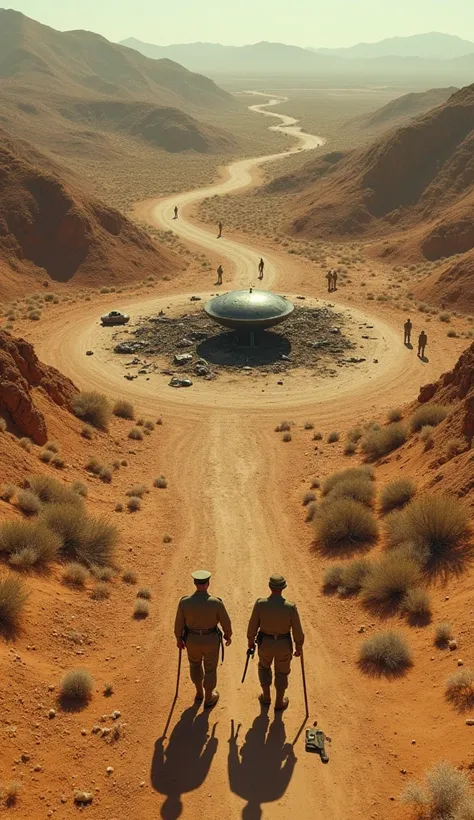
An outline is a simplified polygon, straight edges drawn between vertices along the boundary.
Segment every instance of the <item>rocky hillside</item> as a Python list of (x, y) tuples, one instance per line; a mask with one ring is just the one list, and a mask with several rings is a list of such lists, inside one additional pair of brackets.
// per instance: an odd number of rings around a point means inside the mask
[(19, 293), (23, 282), (29, 280), (34, 288), (47, 277), (63, 282), (73, 280), (76, 284), (93, 286), (132, 281), (153, 272), (168, 273), (176, 267), (176, 261), (172, 255), (151, 241), (147, 235), (120, 213), (90, 196), (70, 174), (41, 154), (26, 142), (13, 139), (0, 128), (0, 287), (2, 299), (6, 301)]
[(29, 437), (35, 444), (42, 445), (47, 441), (48, 434), (45, 416), (35, 401), (35, 391), (39, 389), (48, 395), (55, 404), (70, 409), (73, 397), (78, 392), (73, 383), (54, 368), (40, 364), (31, 344), (19, 338), (15, 338), (0, 330), (0, 415), (16, 433)]
[(371, 113), (355, 119), (350, 122), (351, 127), (356, 127), (364, 131), (368, 130), (375, 134), (406, 124), (409, 120), (422, 115), (434, 108), (446, 102), (458, 89), (452, 86), (447, 88), (436, 88), (421, 92), (405, 94), (399, 97)]
[[(100, 137), (95, 131), (114, 132), (148, 140), (166, 150), (218, 151), (223, 144), (231, 146), (235, 143), (232, 135), (218, 129), (213, 134), (208, 124), (214, 112), (235, 108), (234, 98), (206, 77), (191, 72), (170, 60), (152, 60), (131, 49), (110, 42), (101, 36), (85, 31), (58, 32), (12, 10), (0, 10), (0, 102), (2, 110), (2, 124), (14, 134), (28, 139), (43, 150), (63, 156), (81, 152), (114, 151), (113, 143)], [(135, 132), (130, 126), (137, 121)]]
[(471, 445), (474, 435), (474, 342), (461, 356), (453, 370), (443, 374), (437, 382), (426, 385), (421, 388), (418, 402), (423, 403), (432, 401), (443, 404), (454, 404), (458, 423), (457, 425), (460, 431)]

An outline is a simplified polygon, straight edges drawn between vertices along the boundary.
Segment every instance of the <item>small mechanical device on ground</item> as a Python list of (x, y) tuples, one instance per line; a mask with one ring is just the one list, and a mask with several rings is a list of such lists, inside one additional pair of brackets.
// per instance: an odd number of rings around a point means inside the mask
[(322, 762), (327, 763), (330, 761), (325, 749), (325, 733), (321, 729), (313, 728), (306, 729), (305, 744), (305, 749), (307, 752), (319, 754)]

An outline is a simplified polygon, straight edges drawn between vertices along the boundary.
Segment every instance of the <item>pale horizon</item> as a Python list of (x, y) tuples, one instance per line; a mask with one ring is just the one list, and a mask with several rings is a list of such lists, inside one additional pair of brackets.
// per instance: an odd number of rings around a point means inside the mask
[(224, 11), (219, 0), (209, 0), (199, 5), (193, 0), (184, 0), (180, 3), (160, 8), (151, 0), (139, 0), (132, 4), (107, 0), (99, 4), (94, 0), (84, 0), (78, 5), (66, 4), (61, 0), (12, 0), (7, 7), (19, 11), (41, 23), (60, 30), (84, 29), (100, 34), (114, 42), (132, 37), (145, 42), (163, 46), (198, 42), (240, 46), (264, 41), (282, 43), (308, 48), (336, 48), (353, 46), (359, 43), (372, 43), (392, 37), (404, 37), (434, 32), (457, 36), (464, 40), (474, 41), (474, 5), (463, 0), (454, 0), (449, 4), (435, 0), (417, 0), (416, 6), (409, 0), (400, 0), (396, 6), (385, 8), (381, 14), (379, 0), (362, 0), (356, 5), (348, 0), (335, 0), (330, 6), (317, 0), (293, 0), (290, 13), (286, 0), (243, 0)]

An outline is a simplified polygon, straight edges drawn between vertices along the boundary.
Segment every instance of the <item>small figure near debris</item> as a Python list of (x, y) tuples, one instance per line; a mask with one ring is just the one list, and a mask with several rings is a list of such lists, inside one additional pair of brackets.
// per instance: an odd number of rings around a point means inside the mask
[(408, 319), (404, 324), (404, 344), (407, 346), (411, 344), (411, 339), (412, 323), (409, 317)]
[(288, 707), (289, 699), (284, 695), (287, 688), (293, 651), (292, 636), (295, 642), (295, 657), (301, 656), (304, 639), (304, 635), (296, 605), (286, 600), (282, 594), (287, 585), (284, 577), (280, 575), (272, 575), (269, 580), (271, 595), (256, 600), (250, 619), (247, 633), (249, 649), (253, 647), (256, 641), (258, 645), (259, 661), (258, 671), (262, 694), (260, 698), (262, 705), (269, 705), (271, 701), (270, 689), (272, 682), (272, 663), (275, 668), (275, 686), (276, 692), (275, 711), (283, 711)]
[(338, 273), (336, 269), (334, 269), (332, 273), (332, 289), (333, 291), (337, 290), (337, 285)]
[(222, 265), (219, 265), (217, 269), (217, 273), (218, 277), (217, 281), (217, 285), (222, 285), (223, 281), (223, 270)]
[(223, 602), (220, 598), (210, 595), (208, 591), (211, 574), (208, 570), (199, 570), (191, 573), (196, 588), (194, 593), (183, 597), (179, 602), (175, 622), (175, 635), (178, 648), (187, 650), (190, 668), (190, 677), (196, 688), (195, 701), (204, 701), (204, 708), (212, 708), (218, 702), (219, 694), (215, 687), (217, 682), (217, 668), (222, 637), (218, 624), (222, 626), (224, 633), (223, 637), (227, 647), (231, 644), (232, 629), (230, 619)]
[(174, 208), (174, 219), (177, 219), (178, 217), (178, 208), (176, 205)]
[(332, 290), (333, 274), (332, 270), (328, 270), (326, 276), (328, 283), (328, 292), (331, 292)]
[(426, 332), (423, 329), (419, 336), (418, 341), (418, 357), (424, 360), (425, 356), (425, 350), (428, 340)]
[(261, 280), (263, 279), (264, 267), (264, 262), (263, 258), (260, 258), (260, 259), (258, 267), (259, 274), (258, 278)]
[(221, 238), (222, 234), (223, 224), (220, 220), (218, 223), (218, 234), (217, 238)]

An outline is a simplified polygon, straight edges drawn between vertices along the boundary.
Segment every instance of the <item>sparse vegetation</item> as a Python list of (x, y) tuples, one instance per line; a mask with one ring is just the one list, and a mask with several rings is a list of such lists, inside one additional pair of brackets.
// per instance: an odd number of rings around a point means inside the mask
[(73, 410), (75, 415), (99, 429), (106, 430), (110, 419), (110, 406), (106, 397), (97, 391), (84, 391), (75, 396), (73, 402)]
[(439, 762), (427, 773), (426, 784), (422, 785), (413, 782), (409, 783), (402, 793), (401, 801), (413, 805), (419, 813), (419, 818), (430, 818), (430, 820), (471, 820), (474, 816), (474, 797), (469, 779), (466, 773), (458, 770), (451, 764), (446, 762)]
[(350, 561), (343, 565), (343, 569), (340, 587), (340, 591), (346, 594), (350, 594), (359, 593), (366, 578), (371, 569), (372, 563), (366, 558), (359, 558)]
[(465, 448), (465, 443), (462, 439), (458, 438), (452, 438), (447, 441), (446, 447), (446, 458), (451, 459), (460, 454)]
[(335, 431), (333, 431), (329, 433), (328, 438), (328, 443), (334, 443), (339, 441), (340, 436), (339, 432)]
[(423, 427), (427, 426), (434, 427), (436, 426), (445, 419), (449, 411), (447, 407), (433, 403), (420, 406), (413, 414), (410, 421), (411, 431), (416, 432), (421, 431)]
[(287, 432), (291, 430), (292, 424), (291, 422), (285, 420), (275, 427), (275, 432)]
[(393, 677), (402, 675), (412, 664), (412, 653), (402, 636), (392, 631), (388, 631), (374, 636), (363, 642), (359, 651), (359, 666), (369, 674), (382, 675)]
[(388, 411), (387, 418), (388, 422), (391, 423), (400, 422), (402, 418), (402, 411), (398, 408), (392, 408)]
[(351, 499), (345, 498), (339, 498), (321, 509), (315, 520), (315, 534), (320, 549), (325, 552), (342, 552), (351, 551), (355, 549), (369, 546), (375, 542), (378, 536), (378, 526), (373, 514), (363, 505)]
[(444, 648), (448, 646), (449, 642), (453, 637), (453, 632), (451, 624), (448, 622), (441, 622), (435, 626), (434, 635), (434, 644), (440, 648)]
[(94, 429), (91, 425), (87, 424), (82, 427), (81, 432), (81, 436), (86, 439), (91, 441), (94, 437)]
[(45, 449), (47, 449), (54, 453), (58, 453), (60, 451), (61, 447), (58, 441), (50, 440), (44, 445)]
[(421, 572), (418, 564), (404, 550), (394, 550), (373, 563), (362, 584), (362, 599), (366, 606), (381, 614), (390, 614), (396, 611), (402, 604), (409, 590), (419, 587), (421, 582)]
[(130, 489), (126, 491), (125, 495), (131, 497), (143, 498), (143, 497), (148, 491), (147, 485), (142, 484), (133, 485)]
[(83, 587), (86, 583), (89, 577), (88, 570), (83, 565), (76, 562), (68, 562), (65, 566), (63, 571), (62, 578), (63, 582), (69, 585), (77, 587)]
[(31, 490), (20, 490), (17, 494), (16, 501), (18, 508), (26, 515), (30, 516), (38, 514), (41, 508), (41, 503), (37, 496)]
[(77, 668), (67, 672), (60, 683), (59, 692), (60, 700), (64, 703), (72, 702), (78, 705), (85, 705), (92, 697), (94, 682), (92, 677), (88, 670), (84, 668)]
[(86, 564), (111, 565), (118, 536), (116, 528), (107, 521), (90, 517), (82, 509), (78, 509), (77, 506), (65, 503), (49, 505), (42, 514), (42, 519), (48, 528), (57, 534), (61, 540), (61, 552), (63, 556)]
[(30, 489), (40, 500), (43, 504), (56, 503), (65, 503), (75, 505), (82, 509), (82, 499), (72, 485), (71, 489), (53, 477), (41, 475), (37, 475), (28, 478), (27, 483)]
[(47, 463), (51, 462), (54, 456), (54, 455), (51, 450), (46, 449), (44, 449), (40, 451), (39, 457), (42, 462)]
[(86, 470), (96, 475), (100, 475), (101, 470), (103, 469), (104, 465), (100, 459), (97, 456), (93, 455), (89, 457), (89, 458), (85, 466)]
[(314, 429), (314, 423), (310, 421), (306, 421), (304, 424), (304, 429), (306, 430), (310, 430)]
[(330, 505), (335, 499), (342, 498), (348, 498), (358, 502), (368, 507), (372, 506), (375, 495), (375, 489), (374, 484), (366, 474), (362, 473), (348, 476), (344, 479), (339, 480), (326, 495), (324, 503)]
[(110, 597), (110, 589), (109, 585), (105, 582), (98, 582), (93, 586), (91, 593), (91, 598), (94, 600), (104, 600)]
[(400, 479), (391, 482), (385, 486), (380, 497), (380, 503), (382, 511), (386, 513), (403, 507), (411, 501), (416, 491), (416, 486), (410, 479)]
[(306, 506), (312, 502), (316, 501), (316, 495), (314, 492), (308, 491), (303, 496), (303, 501), (302, 499), (303, 506)]
[(16, 486), (10, 483), (5, 483), (0, 486), (0, 500), (7, 502), (11, 501), (14, 496), (16, 491)]
[(426, 590), (421, 587), (409, 589), (402, 601), (401, 608), (403, 612), (407, 615), (409, 622), (418, 625), (426, 623), (430, 620), (431, 614), (431, 602), (430, 597)]
[(94, 578), (99, 581), (108, 582), (112, 581), (114, 574), (114, 570), (109, 566), (97, 566), (93, 565), (90, 567), (90, 571)]
[(41, 568), (57, 558), (61, 545), (61, 540), (45, 526), (40, 520), (31, 522), (20, 520), (11, 520), (5, 522), (0, 528), (0, 552), (7, 555), (11, 564), (19, 569), (26, 569), (34, 567)]
[(317, 478), (313, 478), (310, 485), (311, 487), (311, 489), (318, 489), (320, 486), (320, 480)]
[(145, 429), (150, 432), (154, 430), (156, 428), (155, 427), (154, 423), (150, 420), (146, 420), (144, 423), (144, 429)]
[(167, 544), (172, 542), (172, 537), (168, 534), (164, 534), (163, 537), (163, 543)]
[(79, 481), (74, 481), (71, 486), (71, 490), (83, 498), (87, 497), (88, 492), (88, 488), (83, 482)]
[(357, 450), (357, 446), (356, 442), (348, 441), (344, 446), (343, 452), (345, 456), (350, 456), (355, 454)]
[(138, 427), (134, 426), (130, 430), (128, 434), (128, 438), (134, 440), (143, 440), (144, 435), (143, 434), (142, 430)]
[(23, 449), (28, 452), (31, 452), (32, 448), (32, 444), (31, 440), (27, 437), (22, 437), (24, 438), (19, 439), (18, 443), (22, 449)]
[(363, 430), (359, 427), (355, 427), (348, 431), (347, 436), (347, 441), (356, 444), (362, 438), (363, 434)]
[(141, 587), (137, 592), (136, 597), (141, 599), (150, 600), (152, 596), (151, 590), (150, 589), (146, 587)]
[(341, 587), (344, 571), (344, 566), (339, 564), (337, 565), (332, 565), (326, 568), (323, 574), (323, 589), (326, 591), (334, 591)]
[(313, 435), (313, 440), (316, 441), (321, 441), (323, 438), (323, 434), (320, 432), (315, 432)]
[(386, 519), (389, 546), (408, 545), (417, 561), (429, 570), (441, 564), (450, 565), (456, 570), (465, 552), (469, 549), (471, 532), (468, 511), (457, 498), (440, 494), (438, 495), (424, 496), (414, 500), (404, 509), (397, 514), (393, 513)]
[(2, 800), (7, 808), (9, 808), (16, 805), (21, 788), (21, 784), (17, 781), (11, 780), (1, 786), (0, 791), (0, 795)]
[(283, 434), (282, 439), (283, 442), (288, 442), (292, 441), (292, 434), (289, 432), (287, 432)]
[(122, 400), (117, 400), (113, 406), (113, 414), (121, 418), (132, 420), (135, 418), (135, 412), (134, 407), (132, 403), (126, 400), (120, 399)]
[(124, 508), (124, 507), (123, 503), (119, 502), (118, 501), (115, 505), (114, 510), (116, 512), (123, 512)]
[(63, 469), (66, 465), (65, 461), (63, 457), (59, 455), (56, 455), (52, 457), (51, 463), (55, 468), (59, 469)]
[(459, 711), (463, 711), (474, 706), (474, 671), (469, 668), (461, 668), (447, 679), (445, 692), (447, 700), (454, 704)]
[(138, 577), (136, 573), (131, 570), (127, 570), (123, 572), (122, 577), (123, 582), (128, 584), (133, 585), (137, 583)]
[(135, 602), (133, 612), (133, 617), (136, 619), (143, 619), (149, 616), (149, 605), (148, 601), (141, 598), (138, 598)]
[(407, 438), (407, 430), (403, 424), (395, 422), (388, 425), (378, 430), (374, 428), (370, 429), (364, 436), (361, 441), (361, 450), (369, 461), (373, 461), (392, 452), (403, 444)]
[(167, 487), (167, 481), (166, 479), (162, 474), (155, 479), (153, 483), (154, 487), (162, 489), (166, 489)]
[(8, 633), (14, 632), (19, 628), (22, 612), (27, 600), (28, 596), (24, 585), (20, 579), (11, 574), (0, 576), (0, 631)]
[(142, 503), (140, 498), (135, 496), (131, 496), (128, 500), (126, 505), (129, 512), (135, 512), (140, 510), (141, 509), (141, 505)]
[(105, 483), (111, 483), (113, 475), (113, 468), (107, 465), (104, 465), (101, 469), (99, 473), (99, 479)]
[(365, 465), (360, 467), (353, 467), (332, 474), (329, 478), (325, 480), (322, 486), (322, 495), (324, 496), (329, 494), (334, 489), (337, 484), (350, 480), (362, 479), (369, 482), (375, 479), (374, 468)]

